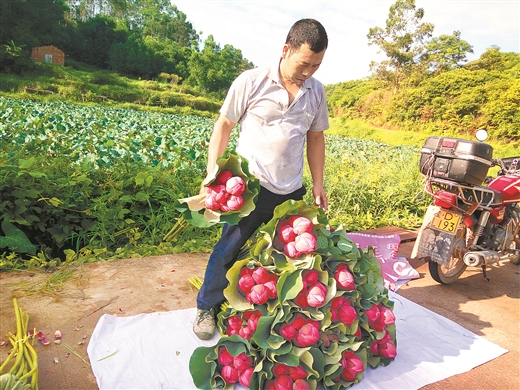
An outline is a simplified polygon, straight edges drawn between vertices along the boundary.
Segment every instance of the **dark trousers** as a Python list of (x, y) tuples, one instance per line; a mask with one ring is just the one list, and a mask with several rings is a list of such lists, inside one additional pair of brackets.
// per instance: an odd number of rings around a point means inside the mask
[(255, 208), (251, 214), (246, 217), (242, 218), (238, 225), (224, 225), (222, 229), (222, 234), (213, 251), (209, 259), (204, 278), (204, 282), (197, 296), (197, 308), (207, 310), (214, 308), (218, 311), (218, 306), (225, 301), (223, 290), (229, 285), (225, 275), (229, 269), (233, 265), (240, 250), (247, 241), (260, 226), (272, 219), (275, 207), (290, 199), (297, 200), (302, 200), (307, 190), (303, 187), (296, 191), (287, 195), (280, 195), (273, 193), (262, 187), (261, 187)]

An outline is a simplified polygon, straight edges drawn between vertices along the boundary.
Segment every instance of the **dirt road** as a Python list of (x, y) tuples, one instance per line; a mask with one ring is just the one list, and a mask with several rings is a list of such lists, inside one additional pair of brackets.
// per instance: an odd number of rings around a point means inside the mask
[[(0, 339), (6, 340), (8, 331), (15, 331), (12, 297), (17, 297), (20, 307), (30, 315), (30, 326), (42, 331), (52, 339), (55, 331), (59, 330), (63, 333), (62, 344), (40, 345), (36, 342), (40, 365), (40, 390), (72, 389), (83, 390), (97, 389), (96, 381), (89, 365), (64, 346), (69, 345), (81, 357), (88, 361), (86, 349), (89, 339), (98, 320), (105, 313), (123, 316), (195, 307), (196, 290), (191, 286), (187, 278), (203, 275), (208, 254), (190, 255), (183, 254), (86, 264), (77, 269), (63, 287), (49, 295), (27, 295), (27, 289), (46, 279), (48, 275), (27, 272), (19, 273), (0, 273)], [(426, 386), (427, 390), (448, 389), (486, 389), (515, 390), (520, 388), (520, 307), (519, 303), (520, 293), (519, 279), (520, 267), (507, 263), (500, 267), (493, 267), (488, 273), (489, 281), (484, 280), (480, 272), (467, 271), (456, 284), (445, 286), (438, 285), (429, 276), (426, 264), (412, 264), (423, 277), (401, 288), (398, 293), (410, 300), (454, 321), (469, 330), (509, 350), (506, 354), (466, 373)], [(401, 245), (400, 256), (410, 256), (413, 241)], [(0, 356), (7, 356), (11, 347), (0, 347)]]

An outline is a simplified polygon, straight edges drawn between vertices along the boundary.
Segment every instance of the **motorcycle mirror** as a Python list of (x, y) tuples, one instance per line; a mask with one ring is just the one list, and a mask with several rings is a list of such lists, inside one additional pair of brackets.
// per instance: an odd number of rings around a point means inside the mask
[(487, 139), (488, 138), (488, 134), (486, 130), (485, 129), (481, 129), (477, 130), (475, 137), (480, 141), (483, 141)]

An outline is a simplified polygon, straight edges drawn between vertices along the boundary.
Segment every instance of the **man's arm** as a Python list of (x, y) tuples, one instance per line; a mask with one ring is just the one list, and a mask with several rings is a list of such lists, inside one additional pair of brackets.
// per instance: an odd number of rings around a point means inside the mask
[(326, 193), (324, 189), (324, 177), (325, 155), (325, 140), (324, 131), (317, 132), (307, 131), (307, 158), (313, 182), (313, 186), (312, 191), (316, 204), (326, 211), (328, 207), (328, 201)]
[(232, 129), (235, 127), (236, 123), (231, 121), (221, 114), (215, 123), (213, 131), (210, 140), (208, 151), (207, 176), (211, 175), (214, 171), (216, 166), (216, 160), (221, 157), (228, 145)]

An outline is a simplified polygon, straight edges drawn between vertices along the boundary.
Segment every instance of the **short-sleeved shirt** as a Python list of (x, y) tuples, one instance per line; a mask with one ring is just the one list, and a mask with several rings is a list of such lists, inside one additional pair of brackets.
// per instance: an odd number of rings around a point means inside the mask
[(301, 87), (293, 102), (289, 106), (289, 94), (280, 82), (279, 71), (279, 60), (266, 68), (257, 68), (243, 72), (232, 84), (220, 112), (229, 120), (240, 124), (240, 132), (236, 151), (248, 160), (250, 170), (259, 180), (261, 185), (274, 193), (284, 195), (298, 190), (302, 185), (304, 161), (304, 147), (308, 131), (319, 132), (329, 128), (327, 105), (323, 85), (313, 77), (307, 79)]

